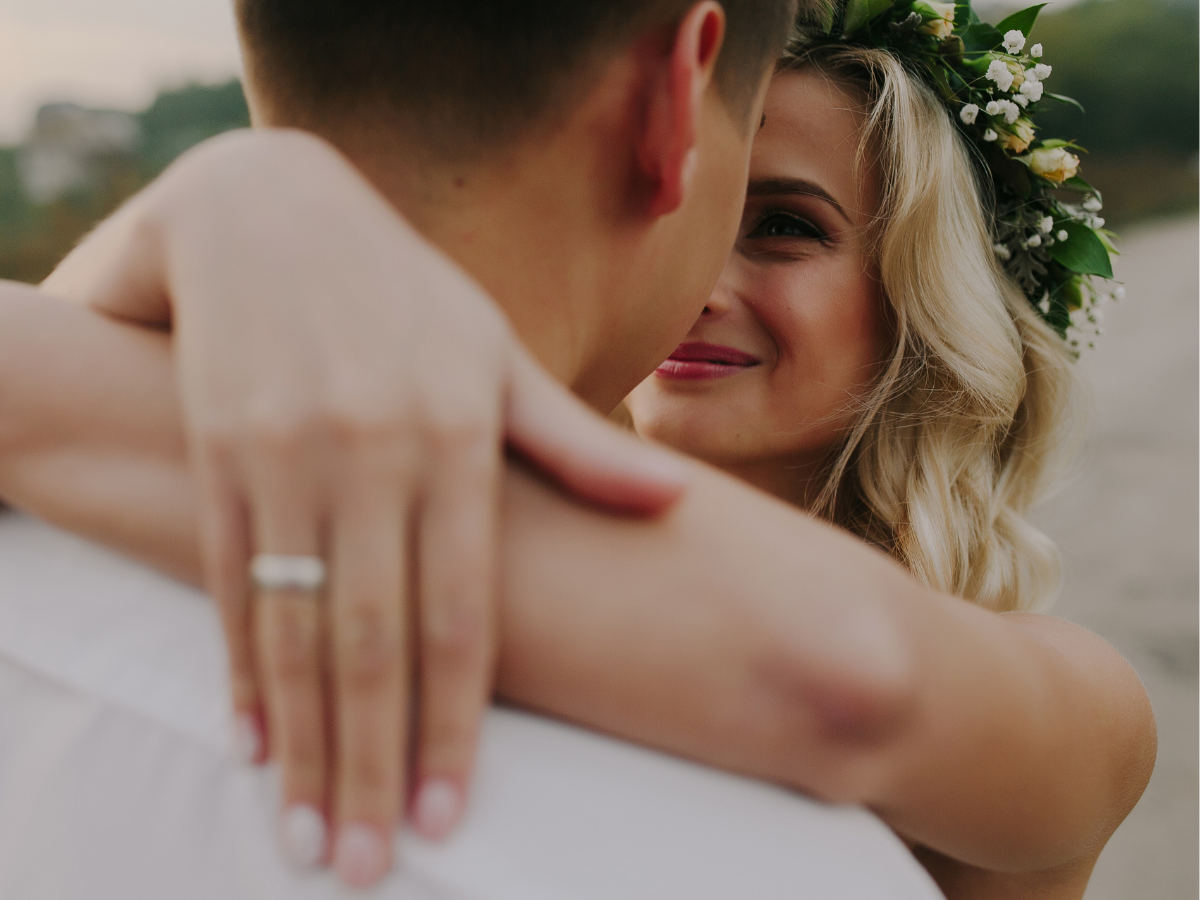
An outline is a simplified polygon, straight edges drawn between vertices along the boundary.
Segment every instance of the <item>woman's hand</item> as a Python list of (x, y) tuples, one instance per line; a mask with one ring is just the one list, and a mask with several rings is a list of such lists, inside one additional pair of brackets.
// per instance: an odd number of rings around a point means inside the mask
[[(490, 299), (459, 268), (416, 234), (352, 167), (327, 144), (299, 132), (247, 132), (217, 139), (187, 155), (69, 256), (44, 287), (119, 318), (173, 329), (189, 454), (198, 477), (206, 582), (220, 605), (229, 645), (236, 707), (250, 756), (280, 761), (288, 810), (283, 821), (296, 855), (309, 863), (325, 857), (325, 818), (338, 830), (333, 857), (347, 879), (366, 884), (385, 872), (406, 781), (414, 783), (413, 822), (427, 837), (443, 836), (462, 810), (481, 712), (490, 695), (495, 639), (494, 589), (498, 492), (505, 440), (576, 494), (600, 505), (650, 513), (665, 509), (683, 490), (683, 470), (668, 457), (604, 428), (529, 358)], [(320, 557), (329, 567), (324, 603), (295, 590), (253, 591), (247, 574), (257, 553)], [(415, 775), (407, 778), (402, 760), (415, 744)], [(407, 734), (413, 702), (420, 713), (414, 736)]]

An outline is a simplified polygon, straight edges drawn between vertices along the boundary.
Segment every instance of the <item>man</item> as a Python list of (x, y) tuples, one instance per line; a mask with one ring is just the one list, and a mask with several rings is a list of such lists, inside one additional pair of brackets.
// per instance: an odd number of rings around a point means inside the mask
[[(188, 161), (99, 234), (46, 286), (120, 317), (173, 326), (181, 396), (177, 396), (166, 339), (60, 307), (12, 298), (0, 334), (26, 337), (42, 326), (65, 342), (84, 379), (16, 339), (0, 356), (8, 413), (0, 490), (21, 505), (186, 573), (197, 573), (193, 477), (183, 449), (190, 440), (201, 482), (210, 579), (224, 603), (239, 707), (250, 711), (261, 674), (272, 752), (284, 766), (285, 834), (296, 857), (312, 862), (328, 853), (347, 881), (367, 885), (387, 869), (402, 780), (408, 568), (404, 554), (415, 538), (421, 709), (412, 818), (422, 834), (443, 836), (459, 818), (493, 639), (485, 591), (491, 519), (463, 497), (489, 496), (500, 421), (536, 461), (562, 456), (562, 434), (529, 441), (530, 395), (571, 408), (530, 370), (473, 291), (438, 258), (418, 255), (403, 224), (325, 144), (290, 134), (226, 140)], [(507, 698), (589, 726), (820, 796), (887, 810), (904, 834), (968, 867), (1010, 867), (1014, 858), (1072, 864), (1079, 834), (1065, 829), (1017, 832), (991, 820), (964, 830), (955, 811), (1089, 778), (1053, 756), (1039, 734), (1000, 729), (970, 687), (999, 681), (1012, 654), (1046, 660), (1053, 652), (1012, 622), (927, 590), (865, 545), (721, 475), (683, 463), (688, 490), (678, 506), (655, 522), (626, 521), (581, 508), (517, 472), (506, 475), (497, 689)], [(369, 14), (329, 34), (343, 7), (268, 3), (242, 5), (254, 115), (264, 125), (302, 125), (327, 135), (412, 222), (494, 295), (537, 358), (596, 407), (610, 406), (667, 353), (701, 308), (736, 222), (756, 109), (720, 75), (725, 12), (715, 4), (637, 4), (632, 33), (600, 15), (581, 49), (563, 52), (573, 31), (558, 20), (542, 42), (502, 16), (451, 22), (423, 4), (411, 77), (471, 89), (422, 109), (422, 92), (362, 96), (323, 87), (326, 66), (351, 76), (397, 54), (398, 31)], [(511, 116), (469, 103), (481, 81), (520, 72), (529, 47), (562, 50), (542, 74), (569, 72), (561, 92), (526, 80), (542, 116)], [(250, 653), (244, 585), (252, 553), (299, 557), (305, 576), (261, 576), (256, 659)], [(1012, 685), (1008, 701), (1091, 728), (1034, 676)], [(969, 778), (978, 745), (991, 747), (989, 778)], [(432, 271), (434, 292), (389, 292)], [(426, 46), (459, 51), (431, 73)], [(327, 650), (334, 689), (327, 710), (321, 686)], [(332, 576), (325, 605), (313, 601), (327, 566)], [(961, 743), (922, 723), (953, 722)], [(749, 81), (761, 95), (771, 53)], [(480, 152), (480, 133), (498, 141)]]

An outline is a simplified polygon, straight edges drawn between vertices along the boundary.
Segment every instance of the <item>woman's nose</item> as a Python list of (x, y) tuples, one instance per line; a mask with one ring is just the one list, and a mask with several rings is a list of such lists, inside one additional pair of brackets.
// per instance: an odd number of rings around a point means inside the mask
[(729, 314), (735, 302), (735, 294), (723, 278), (714, 288), (702, 313), (704, 317), (713, 318)]

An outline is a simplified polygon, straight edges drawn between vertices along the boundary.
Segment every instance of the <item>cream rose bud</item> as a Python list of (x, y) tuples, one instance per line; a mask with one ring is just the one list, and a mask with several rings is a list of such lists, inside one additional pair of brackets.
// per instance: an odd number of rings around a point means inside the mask
[(974, 104), (965, 104), (960, 112), (960, 118), (964, 124), (975, 124), (980, 110), (978, 106)]
[(1029, 157), (1030, 168), (1034, 173), (1055, 183), (1060, 184), (1073, 177), (1078, 173), (1079, 161), (1078, 157), (1061, 147), (1054, 148), (1043, 148), (1033, 151)]
[(943, 2), (936, 0), (918, 0), (913, 5), (912, 9), (920, 15), (926, 22), (917, 30), (922, 33), (932, 35), (939, 38), (949, 37), (953, 32), (953, 24), (955, 16), (955, 4)]
[(1021, 153), (1025, 151), (1034, 138), (1035, 132), (1032, 122), (1025, 118), (1020, 118), (1013, 125), (1012, 132), (1005, 132), (1000, 139), (1001, 146), (1013, 153)]

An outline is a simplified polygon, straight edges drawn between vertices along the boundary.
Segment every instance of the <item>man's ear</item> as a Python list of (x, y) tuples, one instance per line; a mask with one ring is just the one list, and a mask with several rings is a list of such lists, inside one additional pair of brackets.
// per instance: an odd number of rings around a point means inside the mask
[(638, 143), (637, 157), (648, 195), (647, 213), (656, 218), (671, 213), (681, 205), (690, 186), (696, 167), (698, 126), (704, 95), (713, 81), (715, 67), (724, 37), (726, 20), (723, 8), (714, 0), (703, 0), (692, 7), (681, 20), (664, 55), (656, 60), (657, 70), (647, 84), (646, 113)]

